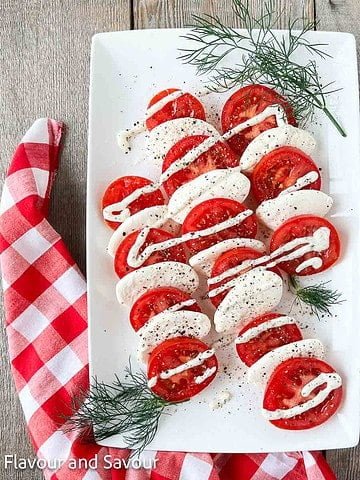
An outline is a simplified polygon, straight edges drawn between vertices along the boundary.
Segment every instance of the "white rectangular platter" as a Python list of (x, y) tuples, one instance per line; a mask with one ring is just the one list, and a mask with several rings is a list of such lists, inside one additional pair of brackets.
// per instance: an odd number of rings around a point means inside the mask
[[(354, 446), (358, 442), (360, 405), (359, 388), (359, 313), (360, 266), (359, 261), (359, 181), (360, 177), (358, 85), (355, 41), (353, 36), (341, 33), (311, 32), (309, 39), (329, 44), (328, 51), (333, 58), (318, 62), (324, 80), (335, 81), (342, 90), (330, 98), (330, 106), (345, 128), (348, 137), (342, 138), (321, 113), (307, 128), (313, 132), (318, 142), (315, 160), (322, 169), (323, 179), (323, 190), (334, 197), (334, 205), (330, 218), (340, 232), (343, 248), (341, 261), (329, 271), (312, 278), (311, 283), (332, 279), (332, 287), (341, 291), (346, 301), (333, 309), (335, 316), (319, 319), (295, 308), (292, 313), (304, 329), (306, 338), (317, 337), (326, 345), (327, 360), (344, 376), (345, 398), (339, 413), (324, 425), (313, 430), (296, 432), (277, 429), (262, 418), (260, 411), (263, 394), (257, 387), (246, 383), (245, 369), (232, 351), (224, 352), (219, 359), (222, 364), (228, 364), (228, 375), (222, 372), (204, 392), (185, 404), (177, 406), (172, 415), (164, 417), (150, 449), (207, 452), (259, 452), (328, 449)], [(89, 328), (90, 373), (101, 381), (111, 382), (116, 372), (121, 378), (131, 356), (136, 367), (135, 353), (138, 340), (128, 321), (128, 309), (119, 306), (115, 294), (116, 276), (113, 271), (112, 260), (105, 251), (111, 232), (103, 223), (100, 205), (102, 194), (111, 181), (123, 175), (138, 174), (155, 180), (158, 176), (159, 170), (148, 162), (141, 162), (145, 155), (145, 138), (138, 137), (130, 154), (124, 155), (117, 146), (116, 135), (119, 130), (132, 126), (135, 121), (143, 118), (148, 101), (156, 92), (169, 87), (176, 87), (196, 92), (202, 84), (192, 67), (183, 65), (178, 58), (178, 49), (187, 45), (181, 37), (185, 30), (171, 29), (116, 32), (99, 34), (93, 38), (91, 62), (90, 113), (89, 140), (87, 217), (87, 268), (89, 303)], [(217, 123), (216, 114), (230, 94), (212, 94), (205, 98), (210, 121)], [(209, 402), (224, 389), (229, 390), (233, 397), (223, 408), (213, 411), (209, 407)], [(104, 445), (122, 447), (124, 443), (119, 435), (100, 442)], [(289, 313), (290, 305), (287, 300), (276, 310)]]

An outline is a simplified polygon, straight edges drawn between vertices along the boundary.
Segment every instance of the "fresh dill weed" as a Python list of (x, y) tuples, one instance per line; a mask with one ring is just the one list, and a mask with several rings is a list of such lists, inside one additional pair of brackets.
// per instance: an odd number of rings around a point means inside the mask
[(130, 364), (126, 370), (126, 377), (121, 381), (117, 375), (111, 384), (100, 382), (95, 378), (89, 392), (82, 392), (73, 399), (73, 415), (67, 421), (64, 427), (64, 431), (79, 431), (85, 437), (93, 430), (97, 440), (103, 440), (117, 434), (122, 434), (126, 446), (132, 449), (134, 454), (140, 454), (154, 438), (157, 431), (161, 415), (167, 407), (175, 405), (179, 402), (169, 402), (155, 395), (148, 386), (147, 375), (142, 371), (134, 372)]
[(304, 304), (310, 307), (310, 313), (320, 318), (320, 316), (325, 314), (331, 316), (331, 307), (344, 302), (344, 300), (341, 293), (336, 290), (334, 290), (329, 287), (330, 281), (320, 283), (303, 287), (295, 276), (289, 276), (289, 284), (290, 290), (295, 296), (295, 302)]
[[(341, 89), (334, 87), (334, 82), (323, 84), (318, 71), (316, 58), (326, 59), (331, 57), (326, 51), (327, 44), (310, 42), (306, 34), (315, 29), (317, 22), (303, 18), (296, 19), (288, 22), (288, 30), (278, 38), (273, 30), (284, 11), (277, 12), (273, 0), (264, 1), (261, 14), (256, 18), (252, 16), (248, 0), (233, 0), (233, 10), (247, 33), (242, 33), (224, 24), (219, 17), (210, 15), (193, 16), (194, 22), (189, 33), (184, 36), (189, 42), (189, 48), (180, 49), (181, 54), (179, 58), (184, 62), (195, 66), (199, 75), (208, 75), (206, 86), (210, 91), (224, 92), (234, 87), (250, 84), (264, 83), (287, 97), (299, 122), (304, 125), (313, 118), (315, 110), (322, 110), (343, 137), (347, 136), (345, 131), (329, 109), (327, 103), (327, 97)], [(295, 61), (295, 53), (302, 49), (309, 53), (312, 58), (304, 64)], [(231, 54), (232, 66), (223, 66), (222, 61)]]

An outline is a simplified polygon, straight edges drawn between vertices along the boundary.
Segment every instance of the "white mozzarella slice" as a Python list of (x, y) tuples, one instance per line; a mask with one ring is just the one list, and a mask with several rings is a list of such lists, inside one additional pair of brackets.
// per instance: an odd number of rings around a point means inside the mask
[(215, 328), (217, 332), (225, 332), (230, 333), (236, 331), (247, 323), (250, 319), (268, 312), (277, 306), (281, 300), (283, 289), (283, 282), (281, 277), (273, 272), (261, 267), (257, 267), (239, 276), (235, 285), (227, 294), (216, 310), (214, 318)]
[(146, 362), (149, 354), (155, 347), (167, 339), (183, 336), (201, 339), (210, 333), (211, 325), (209, 318), (203, 313), (182, 310), (174, 312), (166, 311), (160, 313), (153, 317), (137, 332), (140, 336), (140, 340), (138, 348), (138, 357), (140, 361)]
[(265, 252), (265, 247), (264, 243), (258, 240), (245, 238), (234, 238), (225, 240), (202, 251), (191, 257), (189, 260), (190, 265), (200, 274), (210, 277), (213, 266), (219, 256), (224, 253), (235, 248), (241, 247), (252, 248), (260, 252)]
[(177, 233), (178, 225), (168, 217), (168, 208), (165, 204), (160, 206), (153, 206), (142, 210), (132, 215), (123, 222), (114, 232), (111, 237), (106, 251), (113, 257), (115, 256), (117, 249), (124, 238), (128, 235), (138, 230), (140, 230), (146, 227), (161, 228), (171, 233)]
[(241, 158), (240, 163), (242, 170), (251, 173), (255, 166), (261, 159), (265, 155), (275, 149), (280, 147), (287, 146), (298, 148), (308, 155), (312, 154), (316, 146), (316, 142), (313, 136), (308, 132), (290, 125), (286, 125), (266, 130), (259, 135), (248, 145)]
[(281, 346), (269, 352), (262, 357), (254, 364), (249, 369), (247, 375), (249, 382), (264, 386), (265, 386), (276, 367), (286, 360), (298, 357), (311, 357), (320, 359), (324, 359), (325, 355), (324, 345), (317, 339), (307, 339)]
[(117, 282), (116, 291), (117, 298), (120, 304), (124, 304), (130, 306), (142, 295), (151, 289), (161, 287), (174, 287), (191, 294), (198, 288), (199, 282), (198, 276), (193, 268), (186, 264), (175, 262), (163, 262), (143, 267), (128, 274)]
[(277, 198), (262, 202), (256, 210), (256, 214), (263, 224), (272, 230), (276, 229), (287, 220), (295, 216), (307, 214), (315, 215), (321, 217), (326, 216), (333, 204), (333, 199), (328, 195), (323, 192), (315, 190), (301, 190), (278, 196)]
[(150, 158), (156, 162), (156, 164), (161, 166), (164, 158), (172, 146), (182, 139), (188, 136), (201, 135), (216, 136), (221, 140), (220, 134), (218, 132), (212, 125), (202, 120), (196, 119), (189, 117), (185, 117), (165, 122), (156, 127), (149, 132), (147, 142), (147, 151)]
[(170, 199), (168, 207), (169, 209), (169, 216), (179, 223), (182, 223), (189, 212), (197, 205), (208, 199), (219, 198), (227, 198), (242, 202), (247, 198), (250, 190), (250, 182), (248, 178), (240, 172), (240, 166), (235, 168), (214, 170), (203, 174), (177, 189)]

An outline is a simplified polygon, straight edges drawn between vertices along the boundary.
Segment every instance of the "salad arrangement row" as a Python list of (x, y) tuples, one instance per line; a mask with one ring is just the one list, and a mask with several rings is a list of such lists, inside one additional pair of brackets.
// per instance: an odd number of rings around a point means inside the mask
[[(317, 144), (312, 135), (298, 127), (291, 107), (284, 97), (264, 85), (250, 85), (237, 90), (225, 103), (221, 117), (222, 135), (207, 121), (204, 108), (200, 100), (190, 93), (177, 89), (168, 89), (157, 94), (150, 102), (143, 122), (119, 134), (119, 144), (125, 152), (130, 150), (132, 137), (148, 130), (148, 154), (161, 167), (162, 173), (156, 182), (137, 176), (118, 177), (107, 189), (101, 202), (104, 221), (114, 230), (108, 246), (119, 279), (116, 290), (118, 301), (130, 307), (129, 320), (139, 337), (138, 358), (147, 365), (148, 386), (158, 396), (171, 402), (183, 401), (199, 393), (213, 381), (218, 371), (217, 349), (230, 342), (234, 343), (234, 352), (248, 368), (247, 377), (264, 391), (262, 415), (277, 427), (294, 430), (311, 428), (323, 423), (338, 410), (343, 394), (342, 379), (326, 361), (324, 347), (319, 339), (305, 339), (296, 319), (276, 310), (282, 298), (286, 275), (308, 276), (321, 272), (331, 267), (340, 256), (340, 239), (335, 227), (325, 218), (333, 203), (331, 197), (321, 191), (321, 173), (311, 156)], [(206, 296), (215, 308), (213, 327), (224, 338), (211, 346), (205, 342), (213, 324), (197, 302), (201, 278), (206, 280)], [(257, 238), (260, 222), (272, 232), (267, 246)], [(250, 194), (254, 197), (256, 208), (246, 206)]]

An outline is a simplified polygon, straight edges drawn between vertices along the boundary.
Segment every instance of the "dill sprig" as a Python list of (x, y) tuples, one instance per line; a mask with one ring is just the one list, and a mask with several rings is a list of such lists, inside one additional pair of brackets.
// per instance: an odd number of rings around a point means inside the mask
[(133, 372), (131, 364), (127, 367), (125, 380), (120, 380), (116, 374), (115, 379), (110, 385), (99, 381), (95, 378), (89, 392), (80, 392), (73, 400), (73, 415), (68, 419), (63, 429), (67, 432), (77, 430), (86, 438), (93, 430), (97, 440), (103, 440), (115, 434), (122, 434), (124, 442), (128, 448), (133, 449), (133, 453), (141, 453), (154, 438), (158, 428), (160, 418), (165, 408), (176, 403), (169, 402), (155, 395), (148, 386), (147, 378), (144, 372)]
[[(180, 59), (184, 62), (196, 66), (198, 75), (211, 74), (206, 87), (211, 91), (223, 92), (237, 86), (248, 84), (265, 83), (287, 97), (294, 110), (297, 119), (304, 124), (312, 118), (316, 109), (322, 110), (335, 126), (342, 136), (346, 136), (345, 131), (328, 108), (327, 97), (340, 89), (334, 88), (334, 82), (323, 84), (318, 71), (315, 56), (324, 59), (331, 56), (325, 51), (326, 44), (310, 42), (305, 35), (316, 27), (316, 22), (304, 18), (289, 21), (287, 31), (278, 39), (273, 30), (283, 12), (277, 13), (274, 2), (270, 0), (264, 2), (260, 16), (256, 18), (252, 16), (248, 0), (233, 0), (233, 10), (246, 30), (245, 34), (223, 24), (219, 17), (210, 15), (193, 16), (194, 24), (190, 32), (183, 37), (192, 43), (192, 48), (181, 49)], [(305, 49), (314, 57), (305, 64), (296, 63), (293, 55), (300, 49)], [(222, 66), (222, 61), (232, 53), (232, 66)]]
[(331, 307), (344, 302), (342, 295), (339, 291), (329, 288), (330, 281), (320, 283), (308, 286), (302, 286), (296, 276), (289, 276), (289, 285), (290, 289), (295, 296), (295, 301), (298, 303), (303, 303), (310, 307), (310, 313), (317, 316), (319, 319), (322, 314), (332, 315), (331, 311)]

